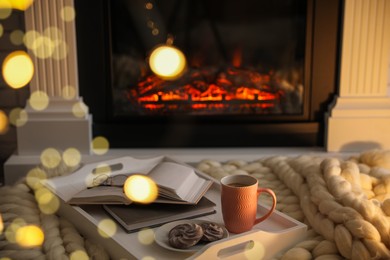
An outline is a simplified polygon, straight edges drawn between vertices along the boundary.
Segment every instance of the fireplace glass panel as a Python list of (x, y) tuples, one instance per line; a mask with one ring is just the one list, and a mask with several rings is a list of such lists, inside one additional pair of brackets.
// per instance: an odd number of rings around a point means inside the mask
[[(232, 115), (266, 116), (273, 115), (299, 115), (303, 114), (304, 94), (306, 90), (304, 78), (306, 40), (307, 1), (297, 0), (276, 0), (272, 1), (258, 0), (227, 0), (223, 1), (213, 0), (116, 0), (110, 2), (111, 66), (112, 74), (111, 78), (112, 104), (114, 116), (150, 116), (183, 115), (187, 116)], [(177, 79), (163, 79), (153, 73), (149, 67), (149, 56), (154, 48), (164, 44), (172, 45), (184, 53), (187, 63), (186, 70)]]

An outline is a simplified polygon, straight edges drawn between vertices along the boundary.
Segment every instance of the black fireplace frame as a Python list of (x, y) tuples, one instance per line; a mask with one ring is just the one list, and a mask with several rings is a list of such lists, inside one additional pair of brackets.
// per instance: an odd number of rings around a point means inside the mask
[(305, 85), (303, 113), (299, 115), (223, 116), (159, 116), (137, 117), (115, 117), (112, 112), (110, 52), (111, 44), (108, 35), (110, 33), (108, 11), (110, 0), (95, 0), (93, 5), (83, 0), (76, 0), (76, 28), (79, 82), (80, 95), (90, 110), (93, 120), (93, 136), (106, 136), (112, 148), (187, 147), (253, 147), (324, 146), (324, 115), (337, 90), (339, 63), (339, 54), (343, 0), (308, 0), (308, 21), (313, 21), (307, 24), (305, 67)]

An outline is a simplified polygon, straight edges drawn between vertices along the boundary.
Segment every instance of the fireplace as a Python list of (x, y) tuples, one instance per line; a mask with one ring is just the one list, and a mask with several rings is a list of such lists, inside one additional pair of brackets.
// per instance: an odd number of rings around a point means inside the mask
[[(104, 135), (113, 147), (201, 147), (268, 146), (323, 146), (324, 126), (324, 114), (336, 91), (341, 1), (337, 0), (251, 1), (192, 1), (169, 0), (165, 1), (124, 0), (116, 1), (98, 0), (93, 6), (81, 0), (75, 0), (77, 16), (76, 23), (80, 93), (93, 114), (93, 135)], [(150, 71), (149, 56), (154, 47), (167, 44), (180, 49), (186, 55), (187, 69), (176, 79), (161, 78)]]

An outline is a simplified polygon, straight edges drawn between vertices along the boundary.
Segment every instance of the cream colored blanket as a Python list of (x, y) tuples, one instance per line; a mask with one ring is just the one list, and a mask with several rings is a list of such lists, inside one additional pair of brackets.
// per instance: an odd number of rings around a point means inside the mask
[(278, 200), (277, 209), (294, 218), (307, 224), (310, 228), (306, 239), (278, 257), (284, 260), (289, 259), (374, 259), (390, 259), (390, 151), (368, 151), (358, 156), (347, 159), (301, 156), (292, 158), (280, 156), (265, 158), (250, 162), (237, 160), (221, 163), (214, 161), (204, 160), (196, 167), (217, 179), (230, 174), (249, 174), (258, 178), (261, 186), (273, 189), (277, 195)]
[[(282, 212), (308, 225), (309, 229), (306, 239), (287, 251), (280, 254), (277, 259), (377, 259), (390, 259), (390, 151), (369, 151), (352, 158), (332, 158), (309, 156), (288, 157), (276, 156), (261, 158), (255, 161), (231, 160), (223, 163), (210, 160), (199, 161), (197, 168), (217, 179), (230, 174), (249, 174), (258, 178), (261, 186), (272, 188), (277, 195), (278, 200), (277, 209)], [(17, 185), (0, 188), (0, 257), (15, 259), (109, 259), (107, 253), (99, 246), (84, 238), (68, 221), (53, 213), (48, 212), (37, 199), (41, 199), (38, 181), (42, 177), (39, 173), (44, 172), (43, 176), (48, 178), (58, 175), (67, 174), (73, 170), (62, 166), (50, 170), (40, 167), (31, 178), (21, 180)], [(35, 224), (40, 227), (46, 236), (41, 246), (30, 248), (21, 247), (15, 241), (15, 231), (19, 225)]]

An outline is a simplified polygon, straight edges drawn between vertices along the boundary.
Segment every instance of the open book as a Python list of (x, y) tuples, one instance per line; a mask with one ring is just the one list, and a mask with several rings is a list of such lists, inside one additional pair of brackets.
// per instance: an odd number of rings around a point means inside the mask
[[(70, 175), (57, 177), (43, 181), (45, 185), (67, 203), (76, 205), (89, 204), (129, 204), (133, 202), (125, 196), (123, 189), (123, 184), (127, 177), (133, 174), (144, 174), (151, 178), (158, 186), (158, 197), (155, 202), (163, 203), (182, 204), (196, 204), (208, 190), (212, 184), (212, 180), (201, 174), (191, 167), (164, 157), (160, 157), (149, 159), (137, 159), (130, 157), (122, 157), (120, 158), (86, 165)], [(120, 180), (119, 184), (111, 185), (109, 180), (116, 180)]]
[(148, 205), (137, 204), (127, 205), (103, 205), (103, 208), (124, 228), (126, 232), (133, 232), (146, 227), (155, 227), (172, 221), (203, 216), (215, 213), (215, 204), (204, 196), (196, 205), (185, 205), (163, 204), (155, 203)]

